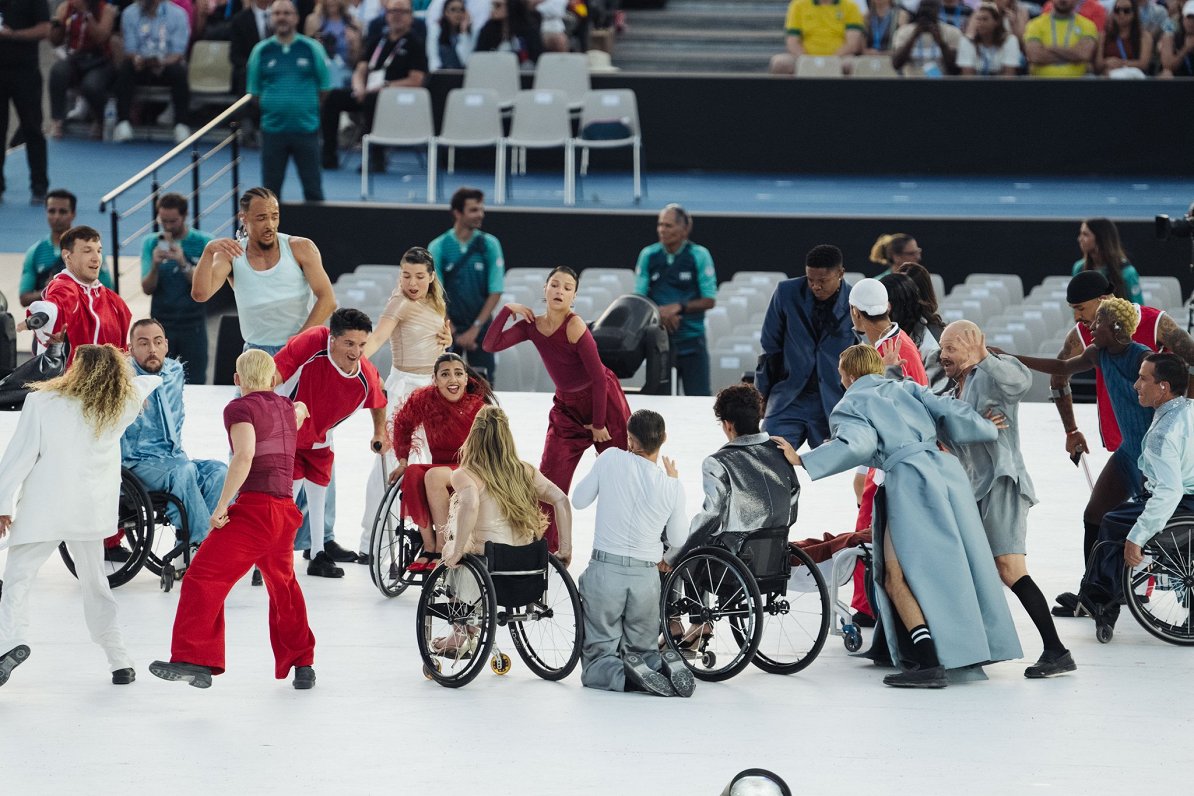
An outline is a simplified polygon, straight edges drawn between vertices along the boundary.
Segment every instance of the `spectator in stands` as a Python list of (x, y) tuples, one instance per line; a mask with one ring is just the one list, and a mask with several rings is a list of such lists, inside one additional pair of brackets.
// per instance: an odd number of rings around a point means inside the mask
[(862, 52), (866, 55), (890, 54), (895, 33), (900, 24), (900, 9), (890, 0), (867, 0), (868, 11), (863, 30), (864, 46)]
[(1029, 23), (1025, 32), (1025, 53), (1029, 66), (1029, 75), (1041, 77), (1080, 77), (1086, 74), (1098, 42), (1098, 33), (1095, 24), (1085, 17), (1075, 14), (1075, 0), (1055, 0), (1053, 11), (1039, 15)]
[(288, 160), (293, 159), (301, 181), (305, 201), (323, 201), (323, 194), (317, 133), (320, 123), (320, 101), (331, 88), (331, 79), (323, 47), (313, 39), (297, 34), (298, 13), (292, 0), (276, 0), (271, 6), (271, 18), (274, 35), (258, 43), (250, 55), (247, 73), (247, 89), (259, 103), (261, 114), (261, 159), (262, 185), (280, 197)]
[(232, 35), (232, 21), (245, 5), (248, 0), (199, 0), (196, 10), (192, 32), (194, 40), (229, 41)]
[[(957, 65), (963, 76), (1014, 76), (1021, 65), (1021, 52), (1017, 39), (1008, 32), (1003, 20), (1003, 12), (995, 3), (984, 2), (974, 14), (975, 23), (973, 27), (974, 33), (960, 41), (957, 59)], [(1129, 0), (1116, 0), (1123, 3)]]
[[(131, 470), (148, 490), (169, 492), (182, 502), (187, 516), (190, 543), (198, 544), (207, 536), (211, 514), (217, 505), (228, 468), (222, 461), (190, 459), (183, 448), (183, 426), (185, 415), (183, 364), (168, 356), (167, 349), (173, 347), (162, 324), (152, 317), (133, 323), (129, 344), (135, 375), (155, 375), (161, 377), (163, 384), (146, 399), (143, 411), (124, 432), (120, 440), (122, 466)], [(178, 529), (181, 518), (173, 505), (166, 508), (171, 521)]]
[(965, 30), (974, 10), (961, 0), (941, 0), (941, 5), (938, 14), (938, 21), (950, 25), (960, 30)]
[[(328, 169), (338, 169), (337, 144), (339, 117), (341, 112), (361, 112), (364, 116), (364, 133), (372, 129), (378, 94), (385, 87), (417, 87), (423, 84), (428, 69), (425, 42), (411, 32), (412, 13), (410, 0), (387, 0), (385, 13), (387, 26), (383, 35), (368, 37), (352, 75), (352, 89), (336, 89), (329, 94), (324, 102), (321, 114), (323, 145), (322, 166)], [(369, 168), (374, 171), (384, 171), (385, 153), (383, 147), (371, 147)]]
[(449, 68), (443, 58), (430, 51), (441, 41), (442, 29), (445, 19), (449, 2), (463, 3), (464, 19), (468, 32), (467, 43), (462, 42), (462, 46), (467, 50), (461, 64), (467, 63), (467, 55), (472, 53), (478, 31), (488, 21), (491, 9), (491, 0), (432, 0), (426, 9), (428, 57), (431, 70)]
[(464, 0), (449, 0), (443, 7), (443, 14), (436, 26), (438, 33), (435, 39), (429, 39), (427, 43), (427, 56), (430, 72), (442, 69), (463, 69), (473, 48), (473, 38), (470, 18)]
[(252, 0), (248, 5), (233, 17), (230, 28), (230, 48), (229, 55), (233, 69), (232, 81), (234, 94), (242, 95), (246, 92), (247, 78), (247, 64), (253, 48), (272, 33), (269, 10), (272, 0)]
[(837, 368), (840, 353), (855, 342), (849, 306), (850, 285), (844, 282), (844, 265), (840, 249), (831, 245), (818, 245), (808, 252), (805, 262), (805, 276), (781, 282), (776, 288), (765, 315), (761, 335), (762, 354), (754, 382), (767, 403), (763, 429), (769, 434), (783, 436), (796, 450), (806, 441), (815, 448), (829, 438), (829, 415), (845, 393)]
[(1161, 41), (1160, 54), (1162, 68), (1161, 77), (1194, 77), (1194, 0), (1187, 0), (1181, 7), (1181, 26), (1174, 33), (1164, 36)]
[[(1077, 0), (1076, 13), (1092, 21), (1099, 32), (1103, 32), (1108, 21), (1108, 9), (1098, 0)], [(1052, 0), (1043, 5), (1041, 14), (1052, 13), (1053, 7)]]
[(795, 74), (798, 60), (802, 55), (825, 56), (837, 56), (843, 58), (843, 71), (849, 71), (849, 58), (862, 52), (864, 48), (862, 12), (853, 0), (792, 0), (788, 7), (785, 23), (785, 53), (772, 56), (769, 70), (773, 74)]
[(492, 0), (490, 18), (478, 32), (475, 51), (498, 51), (515, 53), (523, 69), (532, 68), (544, 48), (540, 30), (539, 15), (528, 7), (527, 0)]
[(74, 87), (85, 100), (93, 120), (92, 135), (98, 138), (101, 130), (102, 113), (115, 72), (110, 43), (119, 12), (117, 6), (104, 0), (65, 0), (58, 8), (51, 23), (50, 46), (65, 48), (66, 56), (56, 61), (50, 69), (49, 90), (51, 109), (51, 137), (62, 138), (63, 124), (67, 116), (67, 90)]
[(1078, 243), (1083, 256), (1073, 264), (1072, 272), (1074, 276), (1083, 271), (1097, 270), (1108, 279), (1114, 295), (1140, 305), (1144, 303), (1138, 272), (1128, 260), (1114, 222), (1104, 218), (1091, 218), (1081, 222)]
[[(1003, 17), (1003, 24), (1006, 30), (1017, 39), (1022, 48), (1025, 29), (1029, 19), (1028, 10), (1016, 0), (995, 0), (995, 4), (1001, 10)], [(967, 35), (973, 38), (976, 21), (972, 14), (967, 29)]]
[(541, 18), (540, 31), (544, 51), (557, 52), (569, 52), (569, 43), (564, 20), (569, 4), (569, 0), (528, 0), (528, 4)]
[[(27, 307), (41, 297), (42, 291), (50, 280), (65, 267), (61, 253), (60, 240), (63, 234), (74, 226), (77, 202), (75, 194), (63, 189), (56, 189), (46, 194), (45, 202), (46, 216), (51, 234), (29, 248), (25, 255), (19, 287), (19, 298), (22, 306)], [(112, 279), (107, 269), (100, 267), (99, 280), (105, 287), (112, 288)]]
[(345, 64), (356, 64), (359, 59), (363, 35), (361, 25), (348, 11), (346, 0), (317, 0), (314, 10), (306, 19), (304, 30), (305, 35), (326, 44), (330, 42), (329, 56), (339, 56)]
[(137, 0), (136, 4), (127, 7), (121, 17), (124, 58), (118, 69), (115, 84), (118, 123), (112, 136), (115, 142), (131, 141), (135, 134), (129, 121), (136, 85), (164, 85), (171, 89), (175, 123), (174, 136), (176, 143), (185, 139), (192, 133), (188, 127), (190, 92), (185, 59), (190, 35), (190, 22), (183, 9), (168, 0)]
[(1112, 10), (1112, 17), (1103, 32), (1099, 34), (1099, 46), (1095, 49), (1094, 72), (1104, 76), (1123, 77), (1143, 77), (1148, 73), (1155, 52), (1153, 35), (1142, 28), (1142, 23), (1136, 4), (1131, 0), (1115, 0)]
[(157, 219), (160, 232), (146, 235), (142, 243), (141, 260), (142, 290), (152, 298), (150, 313), (158, 322), (170, 346), (165, 355), (185, 365), (187, 384), (205, 384), (208, 359), (207, 321), (204, 306), (190, 297), (194, 270), (211, 236), (187, 225), (188, 200), (179, 193), (166, 193), (159, 198)]
[(485, 369), (489, 383), (495, 383), (495, 357), (481, 345), (504, 288), (505, 261), (501, 245), (496, 237), (481, 230), (485, 212), (483, 191), (463, 186), (453, 194), (450, 204), (454, 222), (452, 228), (432, 241), (427, 247), (435, 264), (437, 278), (444, 288), (453, 335), (452, 351), (464, 357), (472, 367)]
[(874, 278), (879, 279), (895, 270), (896, 266), (908, 262), (919, 263), (922, 255), (922, 251), (914, 238), (905, 233), (885, 234), (878, 237), (872, 247), (869, 257), (869, 261), (884, 268)]
[(956, 55), (962, 36), (960, 29), (951, 25), (942, 23), (939, 19), (940, 0), (922, 0), (908, 25), (901, 26), (894, 39), (893, 66), (906, 75), (922, 75), (928, 77), (939, 77), (956, 73)]
[(19, 122), (19, 133), (25, 141), (31, 192), (30, 204), (36, 206), (44, 204), (49, 186), (45, 139), (42, 129), (42, 79), (39, 61), (39, 42), (50, 34), (49, 12), (46, 0), (6, 0), (3, 6), (3, 21), (0, 25), (0, 199), (5, 191), (4, 162), (8, 144), (9, 105), (11, 101)]
[(659, 242), (646, 247), (640, 252), (636, 265), (635, 293), (648, 297), (658, 305), (663, 326), (668, 331), (671, 355), (686, 395), (710, 395), (710, 369), (704, 321), (704, 312), (714, 307), (717, 293), (716, 271), (709, 251), (704, 247), (691, 242), (692, 218), (684, 208), (677, 204), (668, 204), (660, 213), (657, 220), (657, 233)]
[[(1164, 34), (1175, 32), (1176, 27), (1165, 7), (1157, 4), (1154, 0), (1137, 0), (1136, 4), (1142, 28), (1152, 36), (1154, 42), (1159, 41)], [(1170, 0), (1174, 3), (1178, 0)]]

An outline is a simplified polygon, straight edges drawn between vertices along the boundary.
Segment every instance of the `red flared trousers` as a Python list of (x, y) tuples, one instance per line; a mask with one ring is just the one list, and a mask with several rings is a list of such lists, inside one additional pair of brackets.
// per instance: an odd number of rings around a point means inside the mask
[(269, 598), (269, 631), (275, 659), (275, 677), (283, 680), (294, 667), (312, 665), (315, 641), (308, 624), (304, 597), (295, 577), (293, 557), (293, 544), (302, 516), (293, 501), (257, 492), (242, 492), (229, 510), (229, 522), (222, 528), (213, 530), (201, 545), (184, 577), (173, 632), (171, 660), (209, 667), (215, 675), (225, 671), (225, 631), (224, 602), (233, 585), (255, 565), (261, 570)]
[[(606, 367), (604, 376), (606, 380), (606, 429), (612, 438), (608, 441), (594, 444), (591, 431), (584, 426), (592, 423), (591, 404), (591, 387), (575, 392), (555, 392), (544, 448), (539, 469), (546, 478), (567, 494), (578, 463), (586, 450), (592, 445), (599, 453), (610, 447), (627, 449), (627, 434), (626, 427), (630, 412), (625, 396), (615, 375)], [(558, 533), (553, 510), (544, 504), (550, 523), (544, 535), (552, 552), (558, 551)]]

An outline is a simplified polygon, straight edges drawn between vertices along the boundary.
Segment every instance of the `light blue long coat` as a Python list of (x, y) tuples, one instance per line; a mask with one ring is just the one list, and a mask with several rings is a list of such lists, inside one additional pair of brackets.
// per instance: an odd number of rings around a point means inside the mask
[(886, 518), (875, 513), (875, 597), (893, 661), (908, 660), (907, 654), (900, 656), (898, 639), (906, 634), (882, 586), (884, 576), (882, 535), (890, 529), (892, 544), (906, 579), (925, 616), (943, 667), (953, 669), (1023, 656), (967, 475), (956, 458), (937, 449), (936, 423), (940, 420), (952, 440), (959, 443), (995, 441), (998, 429), (963, 402), (937, 396), (910, 381), (894, 381), (868, 374), (853, 383), (830, 415), (832, 440), (802, 456), (803, 464), (813, 480), (864, 465), (885, 470)]

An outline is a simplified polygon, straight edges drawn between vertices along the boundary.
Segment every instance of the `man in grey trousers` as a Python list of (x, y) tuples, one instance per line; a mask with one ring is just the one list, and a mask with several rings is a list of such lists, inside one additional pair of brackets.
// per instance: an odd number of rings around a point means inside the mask
[[(632, 414), (627, 424), (629, 451), (612, 448), (600, 453), (592, 470), (574, 487), (573, 505), (583, 509), (598, 499), (592, 559), (578, 582), (584, 605), (584, 643), (582, 653), (582, 682), (585, 687), (615, 691), (641, 691), (661, 696), (691, 696), (695, 679), (680, 657), (669, 649), (660, 654), (657, 643), (660, 625), (660, 581), (657, 569), (667, 570), (687, 538), (684, 492), (672, 460), (663, 457), (666, 474), (658, 468), (659, 451), (666, 438), (664, 419), (654, 411), (640, 410)], [(665, 556), (659, 529), (665, 528), (670, 560)]]
[(1050, 677), (1076, 670), (1071, 654), (1060, 641), (1045, 597), (1026, 570), (1027, 511), (1037, 500), (1020, 452), (1018, 429), (1018, 405), (1033, 383), (1029, 370), (1013, 356), (988, 351), (980, 327), (965, 319), (950, 324), (942, 333), (940, 361), (946, 375), (952, 380), (952, 396), (988, 417), (992, 411), (1007, 418), (996, 441), (959, 445), (942, 436), (942, 440), (960, 460), (969, 477), (1001, 580), (1018, 598), (1041, 634), (1044, 650), (1038, 661), (1024, 672), (1031, 679)]

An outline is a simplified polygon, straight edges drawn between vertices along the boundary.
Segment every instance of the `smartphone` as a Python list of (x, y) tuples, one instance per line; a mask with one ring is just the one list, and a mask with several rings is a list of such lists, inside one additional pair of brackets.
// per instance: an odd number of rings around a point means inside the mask
[(172, 247), (172, 243), (164, 237), (159, 237), (157, 248), (161, 251), (165, 252), (170, 250)]

